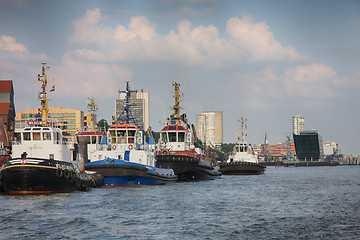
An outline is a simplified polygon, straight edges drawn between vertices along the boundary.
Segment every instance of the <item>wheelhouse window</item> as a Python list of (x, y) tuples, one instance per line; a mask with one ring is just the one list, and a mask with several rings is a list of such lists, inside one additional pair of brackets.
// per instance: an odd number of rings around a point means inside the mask
[(184, 142), (185, 140), (185, 132), (178, 132), (178, 142)]
[(115, 130), (110, 130), (109, 132), (111, 140), (111, 143), (116, 143), (116, 139)]
[(49, 140), (50, 142), (51, 138), (51, 133), (49, 132), (44, 132), (43, 135), (43, 140)]
[(134, 139), (136, 131), (137, 130), (128, 130), (128, 143), (134, 143)]
[(37, 140), (35, 141), (41, 140), (41, 133), (39, 132), (33, 132), (33, 140)]
[(122, 144), (126, 143), (126, 130), (117, 130), (117, 133), (116, 134), (118, 138), (117, 142)]
[(162, 141), (167, 142), (168, 142), (167, 133), (166, 132), (162, 132), (161, 135)]
[(30, 141), (31, 139), (31, 137), (30, 132), (25, 132), (24, 131), (23, 136), (24, 141)]
[(169, 138), (169, 142), (176, 142), (177, 138), (176, 140), (176, 132), (168, 132)]

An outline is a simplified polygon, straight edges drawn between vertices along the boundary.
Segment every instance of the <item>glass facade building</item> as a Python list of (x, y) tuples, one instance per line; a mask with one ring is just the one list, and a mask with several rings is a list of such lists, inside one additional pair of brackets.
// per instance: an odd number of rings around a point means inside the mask
[(299, 135), (295, 134), (293, 134), (297, 159), (301, 161), (318, 161), (322, 159), (323, 159), (323, 149), (322, 138), (315, 129), (310, 131), (302, 131)]

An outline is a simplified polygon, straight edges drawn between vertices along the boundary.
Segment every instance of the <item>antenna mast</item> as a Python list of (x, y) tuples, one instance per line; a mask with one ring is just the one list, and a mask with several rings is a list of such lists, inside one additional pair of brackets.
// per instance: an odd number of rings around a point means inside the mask
[(125, 93), (126, 94), (125, 105), (124, 109), (120, 114), (118, 118), (116, 119), (115, 123), (119, 123), (122, 122), (122, 118), (121, 118), (124, 114), (125, 118), (125, 123), (128, 124), (129, 124), (131, 120), (137, 127), (139, 125), (136, 123), (136, 119), (133, 116), (130, 109), (131, 104), (129, 103), (130, 95), (131, 93), (136, 92), (138, 91), (134, 90), (130, 90), (129, 86), (129, 82), (127, 80), (126, 85), (126, 90), (124, 91), (119, 91), (120, 95), (121, 93)]
[(179, 104), (181, 100), (180, 99), (180, 95), (179, 86), (181, 85), (175, 82), (173, 84), (175, 91), (174, 100), (175, 98), (175, 103), (173, 107), (171, 108), (175, 111), (174, 112), (170, 117), (171, 117), (171, 120), (175, 120), (176, 122), (176, 124), (180, 124), (181, 117), (180, 114), (180, 110), (181, 108)]
[(42, 71), (41, 76), (39, 73), (38, 76), (38, 82), (40, 82), (42, 83), (41, 90), (40, 92), (39, 90), (38, 99), (36, 99), (41, 101), (41, 107), (40, 112), (42, 121), (47, 121), (48, 119), (49, 110), (48, 107), (48, 103), (49, 99), (47, 99), (46, 86), (47, 88), (47, 81), (46, 70), (50, 68), (51, 67), (46, 67), (46, 63), (44, 62), (40, 64), (44, 65), (42, 67)]
[(97, 126), (95, 124), (96, 120), (96, 116), (95, 112), (97, 111), (97, 104), (96, 106), (94, 97), (90, 97), (92, 98), (88, 98), (88, 103), (87, 107), (89, 112), (90, 112), (90, 123), (91, 131), (95, 131), (97, 130)]
[(245, 119), (242, 117), (241, 116), (239, 120), (238, 120), (240, 124), (240, 129), (238, 133), (238, 143), (243, 142), (245, 142), (245, 136), (247, 136), (246, 132), (245, 134), (245, 129), (247, 129), (247, 119)]

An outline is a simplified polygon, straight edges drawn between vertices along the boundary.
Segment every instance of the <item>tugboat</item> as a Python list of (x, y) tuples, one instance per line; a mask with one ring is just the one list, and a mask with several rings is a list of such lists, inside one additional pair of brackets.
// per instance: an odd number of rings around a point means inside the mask
[(156, 159), (157, 159), (156, 165), (159, 167), (165, 167), (172, 168), (181, 181), (194, 181), (215, 179), (221, 175), (216, 167), (212, 166), (210, 162), (206, 160), (203, 151), (197, 141), (194, 125), (192, 125), (192, 130), (187, 122), (186, 114), (180, 115), (180, 104), (179, 84), (175, 82), (173, 85), (175, 89), (175, 103), (173, 107), (174, 112), (167, 121), (160, 133), (160, 138), (158, 143), (158, 147)]
[(127, 81), (126, 91), (119, 91), (126, 94), (126, 101), (124, 109), (117, 119), (109, 128), (107, 132), (106, 143), (96, 145), (97, 149), (89, 157), (90, 162), (84, 165), (86, 170), (95, 170), (104, 176), (105, 184), (107, 186), (145, 185), (158, 185), (176, 181), (177, 177), (172, 169), (168, 168), (161, 168), (155, 167), (155, 142), (149, 130), (147, 138), (144, 131), (138, 127), (136, 121), (133, 117), (130, 108), (129, 98), (132, 91), (129, 88), (129, 84)]
[(48, 107), (48, 100), (46, 96), (46, 90), (47, 82), (45, 70), (48, 69), (43, 62), (42, 75), (38, 74), (38, 81), (42, 83), (41, 91), (39, 93), (39, 99), (41, 102), (41, 106), (40, 110), (41, 114), (38, 119), (28, 121), (26, 126), (18, 135), (21, 137), (12, 143), (12, 158), (6, 161), (1, 167), (0, 174), (3, 187), (5, 192), (9, 194), (43, 194), (61, 192), (70, 192), (76, 190), (80, 190), (101, 185), (102, 177), (98, 174), (87, 174), (80, 171), (80, 163), (77, 159), (76, 149), (74, 145), (64, 142), (62, 138), (62, 132), (57, 123), (48, 117), (49, 112)]
[(241, 123), (240, 130), (238, 133), (238, 143), (234, 146), (233, 151), (229, 156), (229, 157), (225, 163), (220, 165), (220, 170), (222, 174), (227, 175), (258, 175), (264, 173), (266, 167), (262, 165), (254, 154), (250, 145), (249, 146), (245, 139), (246, 134), (245, 133), (245, 129), (247, 128), (246, 124), (246, 120), (242, 116), (239, 121)]

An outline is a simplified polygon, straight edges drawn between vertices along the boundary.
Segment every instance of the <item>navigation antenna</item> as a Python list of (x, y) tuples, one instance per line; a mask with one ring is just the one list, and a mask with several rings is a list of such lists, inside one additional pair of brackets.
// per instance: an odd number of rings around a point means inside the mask
[(247, 119), (242, 118), (244, 117), (239, 117), (241, 118), (237, 121), (240, 123), (240, 129), (238, 133), (238, 143), (243, 142), (245, 142), (245, 136), (247, 136), (246, 132), (245, 134), (245, 129), (247, 129)]
[(95, 103), (95, 98), (93, 97), (87, 99), (89, 100), (87, 105), (88, 111), (90, 114), (90, 123), (91, 131), (97, 131), (97, 126), (95, 124), (96, 120), (96, 116), (95, 112), (98, 110), (98, 106)]
[(180, 84), (179, 84), (175, 82), (173, 85), (175, 90), (174, 95), (175, 103), (173, 107), (171, 108), (175, 111), (174, 112), (170, 117), (172, 121), (176, 120), (176, 124), (180, 124), (180, 120), (183, 118), (180, 115), (180, 110), (181, 108), (179, 104), (181, 100), (180, 99), (180, 92), (179, 90)]
[(125, 117), (125, 123), (128, 124), (129, 124), (131, 120), (137, 127), (138, 125), (135, 118), (133, 116), (130, 109), (130, 106), (133, 106), (129, 103), (130, 95), (130, 94), (138, 91), (134, 90), (130, 90), (129, 86), (129, 82), (127, 80), (126, 85), (126, 90), (124, 91), (119, 91), (119, 94), (124, 93), (126, 94), (125, 105), (124, 109), (120, 114), (118, 118), (116, 119), (115, 123), (121, 123), (122, 121), (122, 117)]
[(38, 82), (42, 82), (41, 91), (38, 92), (38, 99), (36, 99), (41, 101), (41, 109), (39, 109), (39, 111), (41, 115), (41, 120), (44, 121), (48, 121), (48, 113), (49, 115), (48, 103), (49, 99), (47, 99), (46, 94), (47, 96), (46, 89), (47, 85), (47, 81), (46, 70), (50, 68), (51, 67), (46, 67), (46, 63), (44, 62), (40, 64), (42, 64), (42, 71), (41, 76), (39, 73), (38, 76)]

